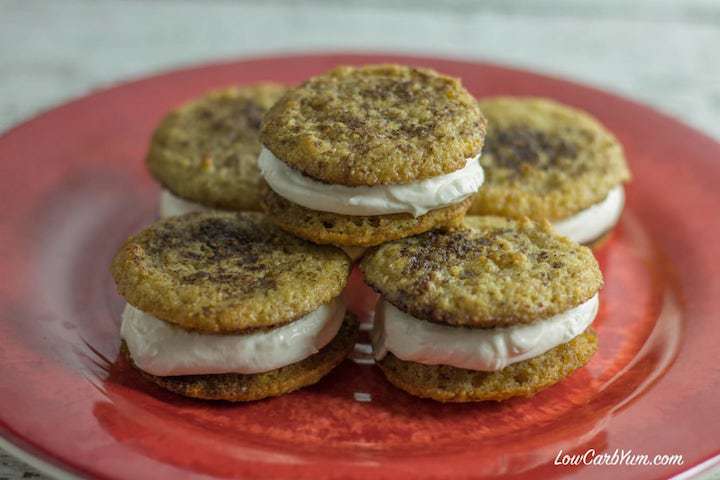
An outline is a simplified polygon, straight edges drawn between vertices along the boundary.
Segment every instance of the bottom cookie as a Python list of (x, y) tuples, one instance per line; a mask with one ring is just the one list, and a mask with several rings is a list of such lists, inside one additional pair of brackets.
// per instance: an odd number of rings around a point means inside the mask
[(283, 229), (303, 238), (319, 244), (330, 244), (344, 246), (370, 247), (386, 242), (414, 235), (440, 227), (452, 227), (460, 225), (471, 202), (470, 198), (456, 204), (429, 212), (417, 218), (408, 213), (373, 216), (351, 216), (311, 210), (291, 202), (273, 192), (264, 182), (261, 186), (261, 195), (264, 209), (270, 218)]
[(135, 367), (124, 342), (121, 346), (121, 352), (145, 378), (161, 387), (178, 394), (199, 399), (237, 401), (251, 401), (285, 394), (317, 382), (347, 357), (352, 351), (356, 341), (358, 329), (354, 315), (348, 312), (338, 333), (332, 341), (317, 353), (299, 362), (271, 371), (255, 374), (225, 374), (170, 376), (162, 377), (149, 374)]
[(427, 365), (400, 360), (389, 352), (378, 364), (388, 380), (397, 387), (416, 396), (433, 399), (442, 402), (463, 402), (492, 400), (499, 401), (518, 396), (529, 397), (541, 390), (557, 383), (588, 362), (597, 349), (597, 337), (594, 331), (588, 329), (576, 338), (551, 350), (540, 356), (511, 365), (497, 372), (484, 372), (468, 370), (444, 365)]

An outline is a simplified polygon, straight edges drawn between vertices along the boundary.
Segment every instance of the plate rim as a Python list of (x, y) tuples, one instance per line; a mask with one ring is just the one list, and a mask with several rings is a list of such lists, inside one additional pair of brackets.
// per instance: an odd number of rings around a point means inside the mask
[(70, 470), (68, 466), (56, 460), (54, 462), (41, 453), (37, 452), (33, 452), (31, 447), (22, 447), (15, 442), (11, 440), (10, 436), (6, 435), (4, 425), (0, 435), (0, 450), (13, 458), (26, 464), (47, 476), (54, 479), (63, 480), (80, 480), (84, 477), (77, 475)]

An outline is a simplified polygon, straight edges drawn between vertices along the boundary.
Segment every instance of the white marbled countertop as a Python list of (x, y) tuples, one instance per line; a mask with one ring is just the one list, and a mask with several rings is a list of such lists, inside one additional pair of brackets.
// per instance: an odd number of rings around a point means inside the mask
[[(0, 0), (0, 132), (43, 110), (96, 89), (127, 79), (186, 65), (267, 53), (332, 50), (361, 50), (405, 52), (489, 60), (567, 77), (644, 101), (720, 139), (720, 0), (637, 0), (528, 0), (523, 2), (455, 0), (375, 0), (365, 1), (317, 0), (304, 3), (282, 0), (235, 2), (224, 0), (194, 2), (189, 0), (121, 1), (59, 0)], [(0, 452), (0, 479), (47, 478), (36, 470)]]

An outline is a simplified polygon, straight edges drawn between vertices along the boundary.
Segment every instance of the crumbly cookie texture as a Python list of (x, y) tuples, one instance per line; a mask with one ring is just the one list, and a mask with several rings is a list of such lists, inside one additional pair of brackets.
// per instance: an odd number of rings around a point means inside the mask
[(286, 92), (286, 87), (271, 83), (261, 83), (255, 85), (236, 87), (211, 92), (169, 113), (162, 121), (153, 136), (146, 161), (152, 175), (167, 189), (179, 197), (211, 207), (232, 210), (259, 210), (257, 186), (260, 175), (256, 160), (260, 150), (259, 132), (262, 119), (266, 112)]
[(614, 136), (595, 119), (587, 113), (547, 99), (530, 97), (496, 97), (480, 100), (479, 105), (488, 122), (485, 146), (480, 161), (485, 170), (485, 183), (475, 196), (469, 213), (554, 220), (563, 219), (602, 201), (614, 187), (630, 179), (630, 174), (621, 145)]
[(481, 150), (485, 131), (485, 121), (474, 99), (462, 86), (458, 79), (445, 76), (431, 70), (395, 65), (372, 65), (361, 67), (339, 67), (307, 81), (284, 96), (266, 115), (260, 140), (277, 157), (306, 175), (324, 182), (351, 186), (407, 183), (452, 172), (465, 166), (467, 158), (475, 157)]
[(270, 219), (283, 229), (300, 237), (315, 243), (349, 247), (368, 247), (435, 229), (455, 227), (461, 224), (466, 210), (470, 207), (471, 198), (453, 205), (431, 211), (419, 217), (415, 217), (407, 213), (376, 216), (351, 216), (311, 210), (291, 202), (272, 191), (266, 184), (261, 189), (262, 204)]
[(157, 318), (187, 329), (213, 333), (226, 333), (278, 326), (294, 320), (329, 302), (342, 292), (350, 272), (351, 261), (340, 249), (312, 244), (283, 232), (259, 213), (206, 212), (188, 214), (159, 221), (126, 241), (113, 259), (111, 270), (120, 294), (133, 306)]
[(474, 224), (474, 228), (462, 228), (447, 232), (436, 231), (382, 245), (367, 252), (360, 265), (367, 283), (399, 309), (419, 319), (460, 326), (493, 327), (532, 322), (564, 312), (590, 299), (603, 286), (602, 274), (591, 250), (555, 233), (548, 222), (536, 223), (527, 219), (514, 220), (497, 217), (483, 217)]
[(597, 336), (592, 330), (588, 329), (582, 334), (567, 343), (558, 346), (540, 356), (514, 364), (495, 372), (484, 372), (468, 370), (444, 365), (427, 365), (400, 360), (390, 353), (377, 364), (391, 383), (413, 395), (443, 402), (500, 401), (515, 397), (529, 397), (569, 376), (572, 372), (586, 364), (597, 350)]
[[(252, 401), (282, 395), (317, 382), (339, 364), (352, 352), (357, 336), (357, 324), (353, 315), (348, 313), (340, 330), (334, 339), (317, 353), (301, 361), (272, 371), (255, 374), (225, 374), (176, 376), (160, 377), (149, 374), (138, 369), (145, 378), (165, 389), (181, 395), (200, 399), (234, 401)], [(132, 361), (124, 341), (120, 349), (132, 365)]]

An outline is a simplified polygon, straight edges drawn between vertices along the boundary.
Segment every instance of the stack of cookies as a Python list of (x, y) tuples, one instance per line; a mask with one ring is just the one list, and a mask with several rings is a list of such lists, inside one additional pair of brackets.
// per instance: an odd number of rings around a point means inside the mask
[(517, 221), (498, 217), (478, 217), (471, 227), (448, 232), (432, 232), (384, 245), (366, 255), (361, 266), (367, 282), (381, 295), (376, 311), (373, 338), (374, 353), (380, 367), (390, 382), (412, 394), (445, 402), (489, 400), (502, 400), (516, 396), (528, 396), (559, 381), (587, 362), (596, 350), (596, 338), (590, 326), (598, 310), (598, 292), (602, 284), (602, 274), (590, 250), (556, 234), (547, 223), (537, 224), (527, 219)]
[(167, 389), (190, 397), (243, 401), (279, 395), (316, 382), (345, 358), (354, 346), (358, 326), (339, 298), (350, 272), (350, 260), (340, 250), (315, 245), (282, 232), (258, 213), (198, 212), (161, 220), (126, 241), (114, 258), (111, 269), (120, 294), (127, 300), (121, 330), (123, 341), (122, 350), (147, 379)]
[(112, 272), (121, 294), (128, 300), (121, 328), (123, 353), (145, 378), (173, 392), (197, 398), (247, 401), (283, 394), (318, 381), (352, 351), (358, 327), (341, 298), (356, 260), (367, 284), (379, 294), (372, 337), (376, 363), (391, 383), (411, 394), (444, 402), (497, 400), (530, 395), (561, 380), (588, 361), (598, 346), (591, 324), (598, 310), (602, 274), (591, 251), (578, 243), (596, 244), (608, 235), (623, 208), (623, 183), (630, 178), (620, 146), (613, 136), (589, 115), (541, 98), (495, 98), (477, 102), (457, 80), (431, 70), (392, 65), (337, 68), (293, 88), (262, 84), (213, 92), (170, 113), (155, 132), (148, 157), (149, 170), (161, 184), (161, 220), (126, 241), (113, 261)]
[(263, 199), (269, 217), (284, 229), (316, 243), (337, 245), (359, 255), (359, 250), (441, 227), (459, 225), (484, 178), (479, 159), (485, 134), (485, 121), (474, 99), (457, 80), (430, 71), (397, 66), (371, 66), (362, 68), (341, 67), (315, 78), (288, 92), (267, 114), (261, 135), (262, 147), (259, 164), (265, 184)]

